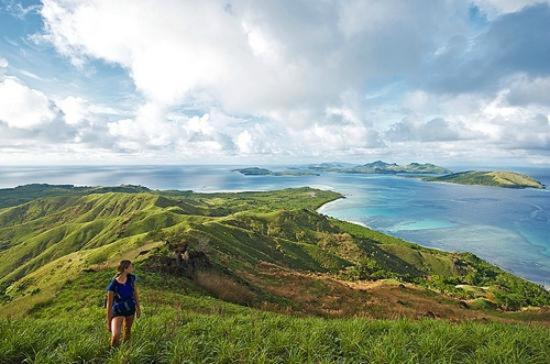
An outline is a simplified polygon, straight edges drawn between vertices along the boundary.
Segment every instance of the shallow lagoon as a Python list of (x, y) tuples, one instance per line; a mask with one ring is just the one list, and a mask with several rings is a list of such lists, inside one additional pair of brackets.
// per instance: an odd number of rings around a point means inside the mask
[[(230, 170), (238, 166), (60, 166), (56, 167), (0, 167), (0, 187), (12, 187), (23, 184), (38, 183), (86, 185), (105, 185), (138, 184), (157, 189), (180, 189), (207, 192), (222, 191), (265, 190), (289, 187), (306, 186), (335, 190), (344, 194), (347, 198), (334, 201), (322, 207), (320, 212), (345, 220), (354, 221), (423, 245), (450, 251), (470, 251), (507, 270), (531, 280), (550, 286), (550, 190), (523, 189), (519, 190), (494, 187), (460, 185), (424, 182), (414, 178), (380, 175), (326, 174), (319, 176), (244, 176)], [(532, 169), (518, 172), (528, 173), (546, 185), (550, 187), (550, 170)]]

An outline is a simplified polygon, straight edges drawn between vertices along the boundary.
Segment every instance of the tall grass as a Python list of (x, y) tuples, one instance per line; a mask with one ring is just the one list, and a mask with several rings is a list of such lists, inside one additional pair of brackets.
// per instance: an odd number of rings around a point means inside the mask
[(547, 363), (550, 356), (550, 331), (549, 327), (475, 322), (456, 323), (434, 320), (413, 321), (407, 320), (388, 321), (382, 320), (301, 318), (257, 311), (252, 309), (224, 310), (220, 307), (216, 313), (199, 313), (189, 309), (180, 310), (169, 307), (156, 308), (136, 321), (131, 342), (111, 351), (108, 347), (109, 334), (106, 329), (103, 316), (99, 309), (87, 309), (77, 316), (65, 315), (51, 318), (26, 318), (18, 320), (0, 320), (0, 363), (63, 363), (78, 362), (101, 363), (204, 363), (217, 362), (311, 363), (358, 362), (381, 363)]

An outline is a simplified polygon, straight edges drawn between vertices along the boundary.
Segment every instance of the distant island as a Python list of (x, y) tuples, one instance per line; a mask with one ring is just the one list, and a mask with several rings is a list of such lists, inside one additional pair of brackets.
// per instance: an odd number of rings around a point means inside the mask
[(447, 182), (468, 185), (481, 185), (502, 187), (509, 188), (533, 188), (542, 189), (546, 187), (543, 184), (535, 179), (529, 176), (514, 172), (506, 171), (466, 171), (464, 172), (454, 173), (442, 176), (432, 177), (424, 177), (423, 180), (428, 181), (432, 181)]
[(402, 166), (395, 163), (387, 163), (379, 160), (374, 162), (348, 168), (340, 168), (337, 172), (346, 173), (375, 174), (448, 174), (453, 172), (443, 167), (442, 167), (429, 163), (420, 164), (415, 162)]
[(448, 169), (429, 163), (418, 163), (414, 162), (406, 165), (399, 165), (396, 163), (387, 163), (379, 160), (374, 162), (361, 165), (357, 165), (342, 163), (324, 163), (308, 165), (300, 167), (289, 167), (289, 169), (282, 171), (273, 171), (269, 169), (257, 167), (251, 167), (232, 170), (247, 176), (319, 176), (321, 172), (330, 173), (375, 174), (408, 175), (406, 177), (418, 177), (425, 181), (434, 182), (445, 182), (468, 185), (476, 185), (493, 186), (509, 188), (529, 188), (544, 189), (545, 187), (542, 183), (529, 176), (515, 172), (507, 171), (469, 171), (454, 173)]
[(395, 163), (387, 163), (379, 160), (374, 162), (361, 165), (357, 165), (345, 163), (324, 163), (307, 165), (302, 167), (293, 167), (288, 170), (279, 172), (275, 172), (265, 168), (253, 167), (232, 170), (248, 176), (265, 175), (285, 176), (286, 175), (298, 176), (319, 175), (319, 172), (345, 173), (364, 174), (412, 174), (416, 175), (431, 174), (440, 175), (453, 173), (450, 170), (430, 163), (423, 164), (414, 162), (403, 166)]
[(232, 170), (240, 173), (247, 176), (263, 176), (267, 175), (278, 176), (319, 176), (318, 173), (311, 172), (298, 170), (293, 170), (279, 171), (275, 172), (268, 169), (256, 167), (250, 167), (248, 168), (236, 169)]

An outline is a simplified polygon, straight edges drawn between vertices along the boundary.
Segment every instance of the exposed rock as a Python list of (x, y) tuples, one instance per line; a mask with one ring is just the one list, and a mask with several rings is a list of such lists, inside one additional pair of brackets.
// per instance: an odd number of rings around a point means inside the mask
[(181, 274), (189, 278), (195, 278), (198, 271), (208, 269), (211, 265), (210, 261), (204, 251), (198, 250), (190, 250), (188, 243), (183, 243), (175, 244), (167, 241), (166, 243), (169, 249), (173, 251), (174, 256), (169, 256), (155, 255), (148, 259), (145, 265), (155, 270), (176, 274)]

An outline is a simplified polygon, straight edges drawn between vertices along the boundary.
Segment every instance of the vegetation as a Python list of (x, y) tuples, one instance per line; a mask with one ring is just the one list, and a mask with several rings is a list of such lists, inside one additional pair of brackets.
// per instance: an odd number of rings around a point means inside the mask
[(316, 317), (300, 317), (262, 311), (225, 302), (192, 290), (184, 279), (154, 274), (137, 265), (142, 293), (143, 317), (135, 321), (131, 345), (125, 344), (113, 351), (108, 350), (109, 334), (106, 329), (103, 309), (97, 305), (103, 292), (98, 282), (106, 282), (109, 276), (100, 271), (83, 274), (75, 281), (64, 286), (55, 299), (17, 320), (0, 320), (0, 363), (36, 362), (45, 363), (67, 363), (71, 362), (112, 363), (254, 362), (277, 363), (361, 362), (378, 363), (431, 362), (471, 363), (488, 362), (546, 363), (550, 339), (548, 327), (536, 325), (473, 322), (454, 323), (447, 321), (429, 319), (415, 320), (366, 320), (361, 318), (327, 319)]
[(443, 167), (437, 166), (429, 163), (421, 164), (415, 162), (402, 166), (395, 163), (388, 163), (381, 161), (375, 161), (375, 162), (354, 166), (349, 166), (332, 163), (325, 163), (318, 165), (309, 166), (310, 169), (319, 171), (343, 173), (374, 174), (442, 174), (452, 173), (451, 171)]
[(481, 185), (502, 187), (509, 188), (532, 188), (543, 189), (544, 185), (533, 178), (522, 174), (506, 171), (491, 171), (487, 172), (479, 171), (467, 171), (436, 177), (425, 177), (424, 180), (429, 181), (433, 181), (446, 182), (469, 185)]
[(141, 192), (150, 192), (148, 188), (142, 186), (124, 185), (113, 187), (94, 187), (67, 185), (31, 184), (30, 184), (11, 188), (0, 189), (0, 208), (12, 206), (24, 203), (40, 197), (57, 196), (75, 196), (93, 193), (116, 192), (128, 192), (132, 193)]
[(405, 166), (401, 166), (395, 163), (390, 164), (382, 161), (378, 161), (366, 164), (361, 166), (357, 166), (344, 171), (348, 173), (387, 174), (440, 174), (451, 173), (448, 169), (428, 163), (423, 164), (415, 163), (411, 163)]
[(351, 165), (335, 163), (324, 163), (303, 167), (294, 167), (288, 170), (277, 172), (272, 171), (268, 169), (256, 167), (252, 167), (234, 170), (246, 175), (278, 175), (276, 176), (289, 175), (299, 176), (306, 175), (319, 175), (318, 172), (352, 173), (363, 174), (403, 174), (414, 175), (437, 174), (446, 174), (452, 172), (445, 168), (428, 163), (423, 164), (415, 163), (414, 162), (407, 165), (401, 166), (395, 163), (388, 163), (381, 161), (374, 162), (361, 165)]
[[(550, 292), (539, 286), (512, 275), (468, 253), (448, 253), (422, 247), (357, 225), (330, 218), (315, 211), (320, 205), (343, 196), (337, 193), (309, 188), (286, 189), (278, 191), (204, 194), (187, 191), (152, 191), (139, 186), (122, 186), (124, 192), (102, 187), (43, 186), (32, 188), (31, 198), (19, 193), (27, 202), (0, 208), (0, 363), (26, 362), (184, 362), (254, 361), (275, 362), (404, 362), (454, 361), (459, 362), (544, 362), (548, 356), (550, 311)], [(145, 315), (137, 324), (133, 344), (111, 352), (106, 349), (108, 339), (102, 306), (104, 291), (115, 265), (125, 257), (135, 262)], [(0, 190), (0, 197), (10, 194)]]

